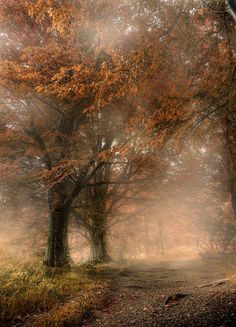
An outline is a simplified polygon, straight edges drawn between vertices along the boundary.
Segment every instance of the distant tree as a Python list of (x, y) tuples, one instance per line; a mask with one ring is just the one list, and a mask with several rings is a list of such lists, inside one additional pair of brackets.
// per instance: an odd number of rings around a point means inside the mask
[[(100, 128), (97, 127), (95, 136), (97, 141), (93, 143), (93, 151), (97, 152), (102, 149), (105, 150), (102, 155), (104, 163), (94, 174), (84, 188), (74, 207), (74, 216), (79, 226), (86, 230), (91, 246), (91, 256), (90, 260), (94, 262), (105, 262), (110, 260), (110, 256), (108, 255), (107, 238), (108, 231), (117, 223), (123, 220), (129, 220), (130, 216), (134, 215), (136, 211), (140, 210), (139, 198), (144, 196), (150, 187), (151, 189), (154, 176), (159, 172), (157, 162), (153, 154), (153, 150), (145, 151), (140, 140), (140, 134), (136, 129), (131, 133), (130, 123), (126, 114), (121, 120), (116, 111), (116, 125), (111, 119), (109, 130), (104, 130), (103, 126), (104, 118), (100, 123)], [(125, 127), (128, 128), (129, 133), (125, 132)], [(88, 138), (91, 141), (93, 137)], [(123, 120), (127, 120), (125, 124)], [(137, 208), (134, 207), (135, 202)]]

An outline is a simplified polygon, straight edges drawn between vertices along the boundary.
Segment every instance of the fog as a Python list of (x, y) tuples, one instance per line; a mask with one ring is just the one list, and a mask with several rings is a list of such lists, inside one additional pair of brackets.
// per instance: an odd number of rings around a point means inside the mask
[[(219, 153), (212, 153), (212, 143), (194, 144), (190, 138), (184, 145), (180, 151), (176, 152), (169, 143), (166, 147), (166, 152), (162, 159), (165, 163), (161, 172), (152, 181), (153, 186), (145, 191), (139, 192), (137, 196), (127, 202), (122, 210), (117, 212), (115, 217), (110, 217), (107, 223), (108, 238), (107, 242), (108, 252), (112, 259), (118, 262), (126, 262), (146, 259), (155, 261), (172, 260), (211, 256), (233, 251), (235, 246), (233, 236), (227, 245), (229, 227), (233, 225), (234, 221), (227, 181), (228, 176), (224, 168), (223, 144), (219, 149)], [(37, 188), (32, 192), (23, 189), (18, 185), (9, 185), (9, 189), (19, 187), (13, 198), (8, 198), (7, 188), (2, 192), (1, 201), (1, 219), (0, 256), (2, 264), (37, 262), (42, 260), (46, 248), (48, 219), (47, 206), (44, 195), (34, 197), (32, 194), (39, 194)], [(90, 260), (91, 254), (91, 246), (88, 233), (84, 227), (77, 224), (76, 218), (72, 215), (70, 219), (69, 232), (69, 241), (72, 260), (76, 263), (84, 263)], [(14, 209), (11, 207), (14, 202)]]

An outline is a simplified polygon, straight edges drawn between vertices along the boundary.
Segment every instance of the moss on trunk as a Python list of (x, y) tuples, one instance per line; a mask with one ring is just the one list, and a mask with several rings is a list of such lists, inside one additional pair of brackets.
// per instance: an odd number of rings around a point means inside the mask
[(49, 201), (49, 215), (48, 234), (48, 238), (47, 245), (44, 262), (46, 266), (55, 267), (59, 267), (68, 266), (71, 261), (68, 240), (68, 227), (70, 210), (70, 206), (63, 203), (64, 199), (65, 198), (61, 188), (57, 186), (57, 187), (50, 191), (48, 199)]

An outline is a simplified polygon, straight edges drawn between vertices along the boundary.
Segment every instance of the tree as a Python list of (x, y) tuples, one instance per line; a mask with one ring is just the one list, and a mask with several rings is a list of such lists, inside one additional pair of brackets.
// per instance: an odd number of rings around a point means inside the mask
[(110, 260), (107, 247), (107, 234), (110, 228), (116, 223), (128, 216), (132, 215), (132, 211), (124, 212), (124, 207), (127, 208), (144, 189), (151, 185), (150, 181), (153, 176), (154, 161), (153, 150), (145, 151), (146, 141), (144, 136), (145, 132), (137, 129), (136, 123), (132, 125), (133, 115), (137, 118), (137, 113), (135, 109), (127, 111), (129, 103), (120, 103), (118, 108), (116, 107), (105, 108), (97, 115), (97, 119), (93, 119), (93, 127), (87, 137), (87, 151), (92, 152), (95, 159), (100, 152), (100, 154), (104, 164), (98, 168), (90, 180), (84, 187), (73, 208), (74, 215), (79, 227), (86, 230), (91, 246), (91, 261), (96, 262), (102, 262)]
[[(107, 158), (114, 156), (114, 147), (120, 159), (125, 147), (116, 147), (108, 140), (108, 148), (104, 147), (102, 137), (98, 145), (92, 136), (93, 145), (88, 147), (88, 139), (92, 134), (97, 135), (97, 121), (103, 121), (103, 111), (109, 107), (122, 109), (122, 100), (129, 104), (124, 108), (130, 112), (131, 134), (138, 130), (144, 129), (138, 145), (134, 142), (129, 142), (130, 152), (133, 156), (128, 158), (129, 165), (133, 166), (136, 152), (147, 158), (146, 163), (150, 161), (147, 154), (152, 154), (177, 130), (182, 128), (183, 123), (190, 120), (194, 108), (201, 105), (206, 86), (208, 94), (206, 102), (218, 92), (220, 83), (225, 77), (225, 64), (219, 58), (219, 75), (216, 80), (218, 88), (213, 90), (209, 83), (208, 66), (212, 69), (216, 62), (210, 59), (211, 45), (216, 42), (214, 37), (206, 44), (200, 39), (210, 24), (206, 21), (200, 23), (201, 7), (195, 0), (184, 7), (184, 2), (169, 1), (161, 1), (157, 3), (147, 0), (141, 3), (137, 0), (101, 1), (81, 1), (79, 5), (76, 1), (26, 1), (20, 4), (17, 0), (12, 0), (1, 5), (2, 38), (7, 41), (7, 46), (1, 49), (2, 65), (1, 77), (3, 82), (7, 121), (2, 133), (3, 147), (9, 148), (9, 135), (11, 142), (20, 149), (12, 158), (8, 152), (2, 157), (5, 161), (24, 169), (48, 194), (49, 220), (49, 233), (47, 250), (45, 261), (48, 266), (61, 266), (69, 264), (70, 258), (68, 244), (68, 222), (71, 211), (79, 196), (83, 197), (98, 177), (103, 185), (98, 191), (106, 194), (110, 192), (111, 187), (104, 184), (104, 175), (110, 173), (110, 185), (122, 170), (118, 165), (108, 165)], [(195, 45), (200, 42), (203, 52), (193, 55), (189, 48)], [(115, 121), (114, 117), (101, 124), (102, 128), (110, 128), (110, 123)], [(225, 43), (221, 43), (221, 50), (223, 55)], [(133, 182), (132, 174), (125, 178)], [(113, 141), (121, 140), (116, 136)]]
[[(137, 67), (130, 72), (131, 63), (129, 58), (121, 56), (112, 51), (110, 55), (101, 58), (101, 50), (97, 55), (96, 50), (97, 44), (93, 45), (91, 38), (83, 40), (87, 30), (80, 31), (81, 23), (89, 15), (73, 3), (58, 4), (57, 1), (47, 2), (40, 1), (19, 3), (15, 0), (1, 5), (1, 10), (3, 37), (8, 40), (8, 47), (2, 49), (2, 71), (1, 75), (4, 85), (8, 89), (6, 105), (11, 116), (7, 130), (9, 134), (15, 133), (21, 140), (23, 158), (16, 156), (21, 165), (29, 165), (34, 177), (38, 177), (40, 184), (48, 190), (49, 222), (49, 232), (45, 263), (50, 266), (63, 266), (69, 264), (70, 259), (68, 245), (68, 222), (72, 204), (84, 185), (103, 164), (102, 160), (97, 160), (97, 166), (94, 165), (95, 160), (82, 152), (85, 142), (84, 129), (89, 127), (88, 111), (101, 108), (115, 99), (124, 96), (124, 90), (128, 90), (131, 85), (131, 80), (139, 76), (140, 64), (136, 59)], [(6, 132), (4, 136), (6, 141)]]
[[(209, 1), (204, 12), (206, 15), (201, 19), (201, 23), (205, 24), (205, 29), (201, 27), (205, 34), (205, 39), (208, 43), (205, 47), (204, 60), (206, 69), (202, 79), (198, 85), (199, 93), (198, 105), (203, 108), (196, 116), (195, 127), (207, 126), (204, 124), (209, 124), (209, 134), (214, 133), (214, 129), (219, 131), (218, 138), (221, 133), (224, 137), (225, 153), (224, 155), (228, 181), (228, 190), (231, 197), (232, 210), (235, 212), (235, 183), (234, 179), (235, 171), (235, 157), (234, 153), (235, 135), (233, 129), (235, 118), (235, 45), (234, 22), (232, 18), (227, 11), (225, 3), (220, 1), (214, 2)], [(229, 234), (235, 233), (233, 226), (231, 226)], [(208, 56), (209, 49), (215, 55)], [(214, 79), (214, 86), (212, 89), (212, 79)], [(226, 234), (226, 240), (230, 238)], [(233, 4), (231, 1), (229, 5)]]

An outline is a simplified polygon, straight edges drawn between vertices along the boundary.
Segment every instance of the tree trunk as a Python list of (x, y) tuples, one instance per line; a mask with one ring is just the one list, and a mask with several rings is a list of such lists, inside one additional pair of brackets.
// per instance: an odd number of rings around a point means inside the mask
[(236, 218), (236, 139), (235, 128), (236, 128), (234, 120), (233, 121), (231, 115), (227, 114), (226, 119), (226, 129), (225, 133), (227, 149), (227, 157), (226, 155), (227, 161), (227, 165), (229, 180), (229, 187), (231, 195), (232, 203), (232, 207), (235, 218)]
[(159, 220), (158, 223), (158, 250), (159, 250), (161, 255), (164, 255), (164, 248), (163, 233), (163, 226), (162, 221)]
[(71, 262), (69, 250), (68, 237), (68, 226), (70, 210), (70, 206), (63, 204), (65, 198), (63, 193), (60, 188), (60, 186), (56, 186), (52, 191), (50, 189), (48, 198), (49, 202), (49, 214), (48, 237), (47, 246), (46, 250), (44, 264), (50, 267), (59, 267), (68, 266)]
[(236, 190), (235, 190), (236, 188), (234, 184), (235, 184), (235, 181), (232, 181), (231, 184), (230, 191), (231, 191), (232, 207), (234, 215), (235, 219), (236, 217)]
[(90, 261), (96, 263), (103, 263), (111, 261), (111, 258), (108, 253), (107, 248), (107, 234), (106, 229), (100, 229), (94, 228), (90, 233), (91, 250), (91, 254)]

